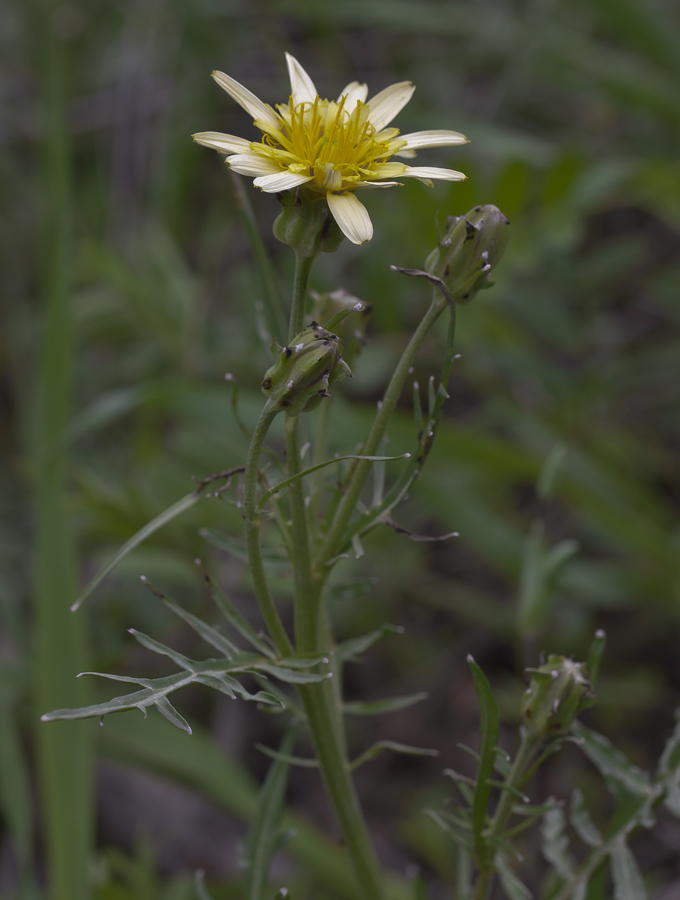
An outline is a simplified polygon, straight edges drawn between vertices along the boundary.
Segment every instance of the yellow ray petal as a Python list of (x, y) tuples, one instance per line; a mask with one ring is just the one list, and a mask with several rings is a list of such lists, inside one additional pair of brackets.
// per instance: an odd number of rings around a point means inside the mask
[(260, 119), (267, 122), (275, 128), (280, 127), (279, 119), (273, 109), (262, 101), (251, 92), (234, 79), (220, 71), (213, 71), (212, 76), (221, 87), (255, 119)]
[(232, 156), (226, 158), (227, 164), (235, 171), (241, 174), (253, 177), (258, 177), (277, 173), (281, 172), (281, 167), (271, 160), (263, 157), (255, 153), (245, 153)]
[(352, 192), (335, 193), (328, 192), (327, 199), (331, 212), (341, 230), (350, 241), (356, 244), (360, 244), (372, 238), (373, 232), (373, 227), (367, 210)]
[(291, 54), (285, 53), (291, 86), (291, 93), (294, 105), (305, 102), (312, 103), (317, 95), (317, 91), (310, 77), (298, 61)]
[(410, 82), (400, 82), (388, 87), (369, 100), (369, 121), (378, 132), (385, 128), (409, 101), (415, 89), (414, 85)]
[(193, 140), (197, 143), (224, 153), (242, 153), (250, 150), (250, 142), (242, 138), (226, 134), (214, 132), (205, 132), (192, 135)]
[(303, 184), (311, 180), (312, 176), (293, 173), (285, 171), (256, 178), (253, 183), (255, 187), (259, 188), (265, 192), (276, 193), (294, 188)]

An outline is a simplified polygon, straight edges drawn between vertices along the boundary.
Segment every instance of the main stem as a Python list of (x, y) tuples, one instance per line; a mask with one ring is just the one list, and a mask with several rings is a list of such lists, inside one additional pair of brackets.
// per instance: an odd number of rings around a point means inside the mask
[(247, 457), (244, 479), (244, 507), (247, 550), (256, 597), (271, 636), (281, 656), (292, 655), (294, 651), (273, 600), (265, 574), (260, 542), (261, 515), (256, 512), (259, 469), (259, 459), (265, 438), (277, 411), (267, 401), (253, 433)]
[[(365, 900), (380, 900), (384, 897), (379, 866), (365, 822), (349, 769), (342, 713), (338, 705), (339, 692), (327, 681), (300, 686), (300, 694), (305, 710), (311, 735), (327, 793), (339, 824)], [(303, 479), (292, 483), (289, 489), (292, 529), (296, 653), (310, 655), (328, 651), (332, 638), (322, 626), (321, 615), (324, 578), (313, 579)], [(289, 342), (303, 329), (308, 282), (314, 260), (297, 253), (289, 332)], [(298, 442), (298, 417), (286, 421), (287, 473), (289, 477), (302, 470)]]
[[(446, 298), (435, 293), (430, 306), (412, 337), (393, 374), (374, 422), (361, 452), (365, 456), (375, 455), (379, 447), (406, 380), (420, 348), (432, 327), (447, 304)], [(362, 460), (356, 463), (349, 484), (337, 510), (335, 517), (315, 562), (316, 571), (322, 572), (326, 563), (337, 551), (371, 469), (372, 463)]]
[[(505, 785), (517, 791), (521, 790), (524, 783), (526, 770), (537, 745), (537, 738), (527, 735), (526, 730), (522, 735), (519, 748), (510, 771), (505, 780)], [(495, 813), (487, 833), (487, 841), (490, 846), (493, 839), (500, 837), (517, 802), (517, 794), (507, 789), (502, 791)], [(490, 892), (495, 872), (492, 855), (491, 859), (486, 860), (485, 865), (481, 867), (474, 891), (473, 900), (486, 900)]]

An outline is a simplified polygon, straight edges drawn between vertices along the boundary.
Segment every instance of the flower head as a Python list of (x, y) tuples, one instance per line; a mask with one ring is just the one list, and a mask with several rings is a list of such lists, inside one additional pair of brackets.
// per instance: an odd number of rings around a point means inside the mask
[(331, 213), (345, 236), (354, 243), (360, 244), (372, 237), (373, 229), (368, 213), (354, 192), (360, 189), (399, 186), (395, 178), (417, 178), (432, 187), (432, 179), (455, 181), (464, 180), (466, 175), (450, 169), (431, 167), (412, 167), (397, 161), (391, 161), (393, 157), (412, 158), (418, 149), (464, 144), (468, 139), (454, 131), (436, 130), (400, 135), (399, 129), (388, 126), (410, 99), (415, 89), (409, 81), (389, 86), (369, 100), (367, 85), (356, 82), (349, 83), (335, 101), (320, 98), (310, 77), (295, 58), (286, 53), (291, 89), (288, 103), (273, 107), (263, 102), (234, 79), (220, 71), (212, 74), (218, 84), (252, 116), (255, 124), (263, 133), (261, 141), (249, 142), (244, 138), (213, 132), (192, 135), (196, 142), (227, 154), (226, 162), (234, 171), (254, 178), (254, 184), (265, 192), (276, 193), (302, 186), (326, 197)]

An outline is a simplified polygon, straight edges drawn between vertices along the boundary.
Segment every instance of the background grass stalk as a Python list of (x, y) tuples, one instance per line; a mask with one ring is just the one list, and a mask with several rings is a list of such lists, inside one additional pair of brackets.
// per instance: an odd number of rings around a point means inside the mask
[[(408, 344), (393, 374), (371, 429), (361, 451), (362, 455), (375, 455), (384, 436), (387, 426), (395, 408), (411, 367), (423, 342), (439, 316), (447, 305), (447, 300), (436, 292), (428, 309)], [(315, 562), (316, 571), (322, 572), (326, 562), (333, 557), (342, 541), (345, 531), (354, 512), (358, 500), (370, 472), (372, 463), (361, 460), (354, 466), (345, 494), (341, 500), (331, 526)]]
[(44, 251), (46, 260), (42, 334), (39, 354), (34, 425), (34, 502), (35, 520), (33, 665), (37, 755), (39, 770), (39, 792), (48, 865), (49, 896), (54, 900), (83, 900), (89, 896), (88, 860), (94, 833), (92, 790), (92, 722), (39, 724), (39, 714), (60, 705), (79, 706), (89, 704), (86, 679), (76, 680), (77, 673), (87, 668), (86, 617), (72, 615), (69, 608), (77, 593), (75, 551), (67, 500), (68, 457), (62, 449), (45, 456), (44, 447), (63, 447), (62, 437), (71, 417), (75, 345), (71, 306), (71, 278), (69, 260), (71, 249), (70, 185), (71, 165), (66, 111), (68, 46), (54, 32), (51, 5), (40, 14), (44, 38), (43, 52), (44, 100), (47, 126), (44, 150), (46, 214)]
[(273, 600), (266, 577), (260, 542), (261, 516), (256, 513), (259, 460), (265, 438), (277, 411), (267, 401), (253, 433), (247, 456), (244, 478), (244, 503), (246, 543), (256, 597), (270, 634), (282, 656), (290, 655), (294, 652)]

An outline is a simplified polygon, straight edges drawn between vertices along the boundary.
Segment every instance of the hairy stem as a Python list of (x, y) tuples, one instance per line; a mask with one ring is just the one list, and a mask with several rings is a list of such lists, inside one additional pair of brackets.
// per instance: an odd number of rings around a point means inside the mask
[(261, 515), (256, 512), (259, 459), (265, 438), (277, 411), (267, 401), (253, 433), (246, 462), (244, 481), (244, 503), (247, 549), (256, 597), (271, 636), (281, 656), (291, 655), (293, 651), (292, 645), (284, 628), (270, 592), (264, 568), (260, 542)]
[[(406, 348), (394, 372), (366, 441), (361, 452), (364, 456), (375, 455), (378, 449), (396, 405), (409, 372), (424, 341), (437, 319), (447, 305), (445, 297), (435, 294), (428, 309)], [(342, 541), (345, 531), (354, 511), (361, 492), (371, 470), (371, 462), (361, 460), (356, 463), (345, 493), (338, 507), (335, 517), (315, 562), (317, 570), (322, 571), (325, 564), (336, 552)]]

